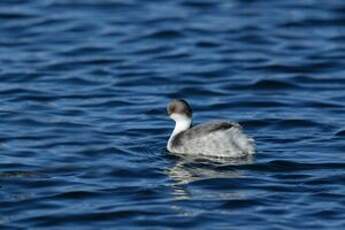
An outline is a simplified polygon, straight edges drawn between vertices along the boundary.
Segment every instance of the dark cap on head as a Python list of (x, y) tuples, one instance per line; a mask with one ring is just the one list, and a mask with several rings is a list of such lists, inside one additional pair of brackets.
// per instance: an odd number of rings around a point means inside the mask
[(170, 115), (174, 113), (179, 114), (184, 114), (189, 117), (193, 116), (192, 115), (192, 110), (188, 103), (185, 100), (181, 99), (175, 99), (171, 101), (168, 106), (167, 109), (168, 114)]

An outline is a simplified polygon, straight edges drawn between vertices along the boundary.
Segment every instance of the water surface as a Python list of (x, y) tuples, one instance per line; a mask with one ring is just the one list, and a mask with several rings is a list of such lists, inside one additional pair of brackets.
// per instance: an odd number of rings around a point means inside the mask
[[(0, 209), (0, 226), (6, 229), (95, 229), (124, 228), (169, 229), (173, 228), (220, 229), (345, 229), (345, 223), (345, 71), (344, 67), (345, 53), (345, 4), (342, 0), (319, 1), (315, 0), (301, 1), (244, 1), (178, 0), (174, 1), (104, 0), (1, 0), (0, 5)], [(174, 124), (167, 117), (164, 106), (175, 97), (187, 99), (193, 107), (197, 124), (212, 119), (231, 119), (241, 123), (248, 134), (256, 139), (258, 151), (255, 159), (216, 161), (208, 159), (194, 159), (170, 155), (164, 147)]]

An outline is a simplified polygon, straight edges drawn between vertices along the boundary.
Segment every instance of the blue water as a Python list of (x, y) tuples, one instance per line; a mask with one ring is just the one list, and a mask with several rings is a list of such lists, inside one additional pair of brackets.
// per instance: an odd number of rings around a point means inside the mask
[[(318, 1), (234, 0), (179, 0), (173, 1), (133, 0), (0, 0), (0, 226), (4, 229), (173, 229), (345, 229), (345, 2), (341, 0)], [(174, 97), (187, 99), (193, 107), (196, 124), (212, 119), (228, 119), (240, 122), (248, 134), (256, 139), (258, 152), (254, 159), (232, 160), (194, 159), (170, 155), (164, 147), (174, 124), (166, 115), (165, 106)]]

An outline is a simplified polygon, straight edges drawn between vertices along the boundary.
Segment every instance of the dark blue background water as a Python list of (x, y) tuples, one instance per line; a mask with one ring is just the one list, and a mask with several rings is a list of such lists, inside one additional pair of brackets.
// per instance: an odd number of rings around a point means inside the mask
[[(251, 229), (345, 229), (345, 224), (345, 30), (345, 2), (341, 0), (276, 1), (204, 0), (149, 1), (137, 0), (0, 0), (0, 226), (7, 229), (36, 228), (57, 229), (160, 228)], [(169, 155), (164, 148), (173, 125), (165, 114), (165, 105), (174, 97), (186, 98), (193, 105), (197, 123), (213, 119), (228, 119), (239, 121), (245, 128), (247, 133), (256, 139), (258, 148), (256, 159), (237, 161), (215, 161), (204, 159), (190, 159)]]

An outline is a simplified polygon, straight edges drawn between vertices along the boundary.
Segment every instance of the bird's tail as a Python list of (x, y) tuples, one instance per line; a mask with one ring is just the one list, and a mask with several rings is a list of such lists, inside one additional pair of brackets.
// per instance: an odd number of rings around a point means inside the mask
[(255, 150), (256, 148), (254, 139), (251, 138), (244, 134), (241, 128), (240, 127), (236, 128), (238, 127), (234, 128), (232, 128), (231, 131), (233, 136), (232, 140), (240, 150), (242, 152), (250, 155), (255, 154)]

